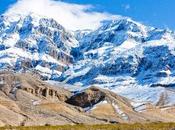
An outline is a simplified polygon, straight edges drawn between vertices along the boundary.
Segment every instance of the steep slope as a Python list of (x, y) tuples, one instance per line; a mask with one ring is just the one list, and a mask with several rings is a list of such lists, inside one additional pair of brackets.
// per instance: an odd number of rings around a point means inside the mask
[(133, 101), (118, 95), (117, 94), (107, 90), (96, 87), (91, 87), (89, 88), (84, 90), (76, 94), (69, 98), (66, 102), (70, 104), (84, 108), (85, 112), (95, 118), (105, 120), (110, 123), (118, 123), (116, 122), (124, 123), (143, 122), (147, 122), (151, 121), (152, 122), (156, 121), (169, 122), (173, 122), (175, 121), (175, 117), (173, 113), (174, 107), (161, 107), (155, 106), (149, 103), (140, 104), (138, 103), (133, 102)]
[(107, 21), (98, 29), (90, 33), (85, 34), (80, 40), (80, 46), (72, 50), (71, 52), (75, 59), (74, 64), (70, 66), (70, 69), (63, 73), (59, 80), (67, 83), (81, 86), (86, 87), (94, 85), (109, 89), (130, 99), (133, 99), (138, 102), (150, 102), (159, 105), (171, 105), (175, 104), (175, 94), (174, 85), (175, 79), (174, 75), (175, 49), (175, 35), (173, 31), (167, 30), (163, 30), (151, 27), (147, 27), (128, 18), (125, 18), (112, 21)]
[(67, 90), (60, 88), (63, 86), (53, 86), (46, 83), (30, 73), (20, 74), (5, 71), (0, 73), (0, 126), (16, 126), (53, 125), (76, 124), (95, 124), (118, 123), (125, 123), (157, 121), (170, 122), (175, 122), (175, 117), (173, 113), (175, 109), (174, 107), (165, 107), (167, 108), (156, 107), (150, 104), (135, 104), (131, 101), (110, 91), (102, 89), (95, 87), (91, 87), (87, 89), (76, 94), (72, 94)]
[(27, 126), (40, 125), (52, 125), (75, 124), (83, 123), (88, 124), (93, 124), (106, 123), (106, 121), (100, 120), (89, 116), (84, 113), (82, 109), (78, 107), (75, 107), (64, 102), (71, 97), (72, 94), (68, 91), (59, 87), (55, 87), (48, 84), (42, 81), (35, 76), (33, 76), (29, 73), (23, 74), (15, 74), (12, 72), (1, 72), (0, 75), (0, 116), (1, 114), (0, 121), (1, 122), (0, 126), (8, 125), (15, 126), (19, 126), (23, 125)]
[(43, 79), (53, 79), (59, 76), (72, 62), (73, 58), (70, 54), (71, 48), (78, 45), (78, 41), (74, 38), (73, 34), (68, 31), (54, 20), (54, 19), (36, 15), (32, 13), (28, 15), (19, 15), (15, 14), (12, 16), (1, 16), (0, 21), (0, 69), (10, 69), (16, 71), (32, 71), (41, 75)]

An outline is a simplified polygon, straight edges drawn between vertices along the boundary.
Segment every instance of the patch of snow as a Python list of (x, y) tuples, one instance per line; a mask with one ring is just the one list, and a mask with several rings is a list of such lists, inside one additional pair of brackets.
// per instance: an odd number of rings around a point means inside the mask
[(9, 47), (14, 47), (18, 40), (20, 39), (18, 34), (14, 33), (15, 34), (7, 35), (7, 37), (5, 37), (5, 38), (2, 42), (1, 40), (1, 44), (2, 44)]
[(130, 49), (135, 47), (138, 43), (131, 39), (127, 40), (124, 42), (119, 46), (121, 50), (122, 49)]
[(0, 82), (0, 85), (3, 85), (4, 83), (4, 81), (2, 79)]
[(89, 112), (97, 108), (98, 106), (103, 105), (109, 103), (105, 100), (103, 101), (102, 101), (98, 103), (91, 107), (84, 108), (85, 111), (88, 112)]
[(32, 104), (35, 106), (39, 105), (41, 102), (41, 100), (32, 100)]
[(119, 114), (122, 119), (126, 120), (130, 119), (129, 118), (121, 109), (117, 104), (113, 103), (112, 104), (115, 109), (117, 114)]

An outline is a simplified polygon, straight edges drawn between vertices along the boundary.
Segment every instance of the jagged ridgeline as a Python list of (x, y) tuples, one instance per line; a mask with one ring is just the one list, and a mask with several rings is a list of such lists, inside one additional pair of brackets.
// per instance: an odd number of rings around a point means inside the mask
[(26, 16), (20, 16), (16, 15), (11, 17), (1, 16), (0, 21), (0, 69), (10, 69), (16, 71), (31, 71), (37, 73), (44, 79), (54, 79), (60, 76), (60, 74), (66, 70), (72, 62), (74, 58), (70, 54), (71, 48), (77, 46), (78, 42), (74, 37), (73, 34), (65, 30), (65, 28), (63, 27), (54, 20), (50, 18), (46, 18), (34, 15), (35, 14), (31, 14)]

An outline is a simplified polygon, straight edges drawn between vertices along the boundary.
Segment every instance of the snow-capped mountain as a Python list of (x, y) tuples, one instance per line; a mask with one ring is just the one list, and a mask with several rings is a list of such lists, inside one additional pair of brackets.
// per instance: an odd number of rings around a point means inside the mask
[(175, 104), (175, 71), (175, 36), (174, 32), (167, 29), (164, 30), (145, 26), (128, 18), (121, 17), (115, 20), (102, 22), (102, 26), (95, 30), (79, 30), (75, 32), (67, 30), (53, 19), (40, 16), (31, 13), (30, 15), (1, 16), (0, 21), (0, 67), (2, 70), (6, 69), (10, 69), (16, 72), (33, 72), (39, 74), (44, 79), (59, 81), (76, 86), (80, 86), (83, 89), (93, 85), (108, 89), (113, 91), (136, 102), (150, 102), (159, 105), (170, 105)]
[(103, 88), (107, 88), (128, 98), (138, 102), (151, 102), (155, 104), (162, 105), (166, 105), (175, 104), (175, 89), (173, 88), (175, 85), (175, 78), (174, 74), (175, 66), (175, 33), (167, 29), (163, 30), (151, 27), (147, 27), (128, 18), (122, 18), (116, 20), (103, 22), (103, 25), (98, 29), (89, 33), (83, 34), (81, 39), (79, 40), (80, 46), (73, 49), (71, 53), (74, 57), (74, 64), (69, 67), (71, 68), (64, 72), (60, 78), (60, 81), (63, 81), (67, 83), (81, 86), (86, 87), (93, 85), (99, 86)]
[(68, 68), (69, 64), (71, 64), (74, 58), (70, 54), (71, 48), (78, 45), (78, 41), (74, 37), (72, 33), (68, 31), (53, 19), (51, 18), (47, 18), (39, 16), (32, 13), (28, 15), (19, 15), (15, 14), (12, 16), (1, 16), (0, 21), (0, 69), (11, 69), (17, 71), (31, 71), (39, 73), (44, 79), (53, 79), (56, 77), (60, 76), (61, 73)]

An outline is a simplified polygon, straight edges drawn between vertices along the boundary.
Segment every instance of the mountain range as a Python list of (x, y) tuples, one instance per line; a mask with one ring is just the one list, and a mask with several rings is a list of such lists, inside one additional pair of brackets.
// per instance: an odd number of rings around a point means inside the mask
[[(145, 121), (175, 121), (175, 117), (173, 113), (175, 109), (175, 65), (175, 32), (168, 29), (160, 29), (144, 25), (131, 19), (126, 17), (122, 17), (111, 20), (102, 21), (101, 26), (94, 30), (82, 30), (72, 31), (65, 28), (52, 18), (49, 18), (32, 13), (26, 15), (17, 14), (11, 15), (4, 15), (0, 17), (0, 54), (1, 86), (0, 90), (2, 99), (1, 105), (6, 111), (12, 111), (11, 114), (14, 118), (17, 113), (20, 120), (16, 122), (8, 122), (6, 117), (10, 115), (3, 115), (3, 120), (0, 120), (0, 125), (10, 124), (11, 125), (34, 125), (34, 119), (37, 111), (41, 112), (45, 117), (48, 113), (47, 119), (43, 120), (40, 114), (36, 116), (39, 121), (36, 125), (52, 124), (85, 123), (101, 123), (136, 122), (140, 120)], [(79, 114), (81, 115), (81, 120), (71, 118)], [(56, 88), (51, 90), (48, 97), (46, 89), (50, 88)], [(62, 115), (56, 115), (63, 110), (64, 108), (66, 112)], [(9, 106), (10, 102), (16, 105), (13, 111), (13, 106)], [(54, 115), (56, 121), (54, 122), (51, 115)], [(22, 101), (24, 95), (28, 96)], [(33, 108), (27, 106), (33, 104)], [(60, 96), (60, 89), (63, 94)], [(17, 99), (18, 92), (20, 96)], [(41, 111), (42, 106), (45, 108)], [(14, 85), (12, 81), (16, 81)], [(61, 117), (61, 120), (56, 119)]]

